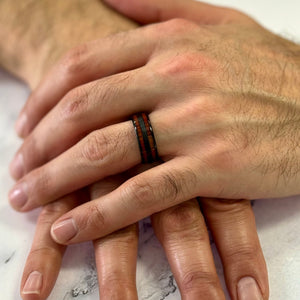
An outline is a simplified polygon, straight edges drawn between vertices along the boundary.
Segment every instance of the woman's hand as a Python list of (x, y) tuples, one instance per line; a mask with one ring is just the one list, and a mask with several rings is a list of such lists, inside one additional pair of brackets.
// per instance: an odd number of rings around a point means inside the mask
[[(228, 290), (233, 300), (258, 299), (268, 299), (268, 280), (266, 267), (256, 230), (253, 212), (249, 201), (233, 201), (229, 202), (215, 199), (201, 199), (200, 202), (205, 219), (211, 230), (222, 260)], [(180, 291), (182, 299), (225, 299), (215, 267), (205, 222), (196, 200), (191, 200), (155, 214), (151, 218), (153, 227), (156, 235), (164, 249)], [(89, 196), (83, 192), (65, 197), (44, 207), (39, 219), (33, 244), (24, 271), (21, 287), (21, 295), (24, 300), (43, 300), (47, 298), (55, 283), (60, 267), (65, 247), (54, 242), (49, 234), (52, 222), (65, 213), (79, 204)], [(138, 238), (138, 227), (136, 223), (107, 236), (94, 241), (94, 245), (100, 295), (100, 299), (138, 299), (136, 287), (136, 265)], [(116, 189), (125, 179), (121, 176), (111, 177), (91, 186), (90, 192), (90, 199), (98, 198)]]

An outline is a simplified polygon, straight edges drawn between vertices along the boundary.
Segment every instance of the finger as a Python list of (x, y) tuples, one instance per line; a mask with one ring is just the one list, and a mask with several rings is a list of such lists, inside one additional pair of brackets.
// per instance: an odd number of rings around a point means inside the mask
[(63, 254), (66, 248), (54, 242), (50, 235), (50, 229), (53, 222), (62, 215), (80, 203), (77, 198), (79, 194), (76, 195), (71, 195), (45, 206), (42, 211), (39, 217), (33, 243), (25, 265), (21, 285), (21, 295), (24, 300), (38, 300), (46, 299), (49, 295), (56, 281), (60, 268)]
[(55, 200), (80, 188), (111, 175), (120, 173), (138, 164), (141, 160), (136, 136), (131, 120), (127, 122), (116, 124), (94, 132), (89, 135), (73, 147), (45, 165), (31, 172), (15, 185), (9, 196), (12, 206), (16, 209), (26, 211)]
[[(25, 140), (22, 146), (17, 153), (11, 165), (11, 173), (15, 179), (19, 179), (25, 174), (55, 157), (72, 146), (87, 134), (92, 131), (106, 126), (110, 124), (126, 120), (133, 114), (138, 111), (151, 111), (163, 93), (161, 90), (159, 96), (149, 92), (155, 90), (156, 83), (150, 74), (142, 69), (141, 70), (130, 71), (102, 79), (85, 85), (75, 89), (64, 97), (57, 105), (39, 124)], [(49, 136), (49, 128), (56, 133)], [(145, 82), (149, 83), (146, 85), (142, 84)]]
[(227, 287), (232, 298), (240, 300), (249, 299), (268, 299), (268, 278), (266, 265), (260, 244), (255, 223), (255, 219), (251, 205), (249, 200), (231, 201), (226, 201), (211, 199), (202, 199), (201, 203), (204, 214), (212, 233), (223, 263)]
[(156, 235), (163, 246), (176, 281), (180, 290), (182, 299), (190, 299), (188, 300), (199, 299), (214, 300), (225, 299), (216, 270), (211, 250), (209, 238), (204, 219), (200, 211), (199, 206), (196, 200), (191, 200), (178, 205), (153, 215), (152, 218), (152, 224)]
[(157, 0), (150, 1), (146, 0), (104, 0), (104, 1), (123, 14), (143, 24), (159, 22), (175, 18), (184, 18), (204, 25), (209, 24), (213, 25), (218, 24), (237, 22), (243, 23), (250, 22), (250, 18), (239, 12), (233, 9), (211, 5), (201, 2), (190, 0), (167, 0), (163, 1)]
[[(117, 189), (105, 196), (94, 200), (75, 209), (63, 216), (52, 225), (52, 237), (59, 243), (67, 244), (76, 243), (104, 236), (119, 229), (134, 223), (143, 218), (162, 210), (180, 203), (186, 199), (195, 197), (195, 186), (197, 186), (194, 172), (190, 169), (191, 163), (183, 159), (177, 158), (153, 168), (138, 175), (128, 180)], [(204, 192), (207, 184), (200, 180), (203, 190)], [(66, 229), (72, 228), (72, 232)]]
[(158, 31), (153, 30), (153, 26), (149, 26), (124, 33), (120, 33), (100, 40), (90, 42), (77, 47), (72, 50), (65, 56), (52, 69), (31, 95), (21, 112), (15, 127), (18, 134), (22, 137), (26, 137), (33, 129), (36, 125), (60, 100), (65, 94), (73, 88), (100, 78), (140, 67), (146, 64), (155, 46)]
[[(138, 224), (134, 224), (111, 234), (103, 238), (94, 241), (95, 256), (97, 269), (99, 287), (100, 299), (126, 299), (131, 300), (138, 299), (136, 287), (136, 268), (138, 245)], [(102, 196), (116, 189), (124, 180), (124, 175), (116, 175), (118, 176), (109, 177), (91, 186), (90, 190), (91, 200)]]
[(113, 233), (103, 238), (94, 241), (95, 254), (96, 260), (98, 278), (100, 297), (102, 299), (126, 299), (131, 300), (138, 299), (136, 285), (136, 268), (138, 245), (138, 224), (136, 223)]

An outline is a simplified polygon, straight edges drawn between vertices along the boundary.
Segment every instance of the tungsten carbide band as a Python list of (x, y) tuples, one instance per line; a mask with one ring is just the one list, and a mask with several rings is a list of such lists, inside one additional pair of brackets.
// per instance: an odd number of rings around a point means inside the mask
[(151, 123), (147, 114), (145, 113), (141, 113), (133, 115), (132, 120), (138, 141), (140, 151), (142, 160), (142, 163), (151, 163), (155, 162), (159, 160), (157, 148), (155, 139)]

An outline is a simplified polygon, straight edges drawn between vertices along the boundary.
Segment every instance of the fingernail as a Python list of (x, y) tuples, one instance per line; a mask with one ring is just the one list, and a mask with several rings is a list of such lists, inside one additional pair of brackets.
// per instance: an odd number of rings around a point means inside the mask
[(16, 124), (15, 125), (15, 129), (18, 135), (21, 137), (25, 134), (25, 129), (27, 122), (27, 115), (25, 113), (21, 113), (21, 114), (17, 120)]
[(59, 224), (54, 224), (51, 229), (51, 233), (53, 238), (59, 243), (64, 243), (68, 241), (74, 237), (77, 234), (78, 230), (76, 225), (73, 219), (70, 218), (58, 223)]
[(43, 277), (41, 273), (37, 271), (31, 272), (27, 279), (23, 289), (22, 294), (40, 294), (42, 287), (42, 285)]
[(241, 300), (263, 300), (263, 298), (260, 289), (257, 284), (254, 278), (250, 277), (243, 277), (238, 283), (238, 299)]
[(16, 179), (20, 179), (24, 174), (24, 164), (23, 155), (20, 153), (16, 155), (10, 165), (10, 170), (12, 177)]
[(9, 195), (9, 199), (12, 206), (18, 209), (22, 208), (25, 204), (26, 203), (28, 198), (27, 195), (27, 184), (24, 182), (18, 184), (10, 191)]

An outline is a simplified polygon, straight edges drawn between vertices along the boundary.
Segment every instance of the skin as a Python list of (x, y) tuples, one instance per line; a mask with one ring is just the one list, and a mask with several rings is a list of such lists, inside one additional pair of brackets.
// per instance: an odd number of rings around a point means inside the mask
[[(152, 215), (152, 223), (156, 234), (165, 250), (183, 299), (199, 299), (200, 295), (206, 299), (223, 299), (224, 295), (220, 287), (214, 266), (204, 219), (195, 200), (191, 200)], [(249, 201), (245, 200), (229, 202), (215, 199), (201, 198), (201, 204), (204, 216), (210, 226), (223, 261), (228, 289), (233, 299), (240, 299), (238, 282), (241, 278), (254, 277), (264, 300), (268, 298), (268, 288), (266, 268), (256, 231), (254, 217)], [(112, 192), (126, 180), (145, 170), (135, 170), (121, 176), (104, 178), (100, 183), (92, 185), (89, 192), (83, 190), (65, 197), (45, 206), (38, 221), (36, 235), (24, 271), (21, 287), (22, 291), (29, 274), (35, 270), (43, 274), (43, 283), (39, 295), (23, 294), (23, 299), (44, 299), (49, 295), (57, 276), (65, 247), (54, 242), (49, 235), (51, 224), (63, 214), (82, 203), (82, 199), (97, 199)], [(135, 276), (135, 269), (138, 233), (136, 225), (131, 225), (94, 241), (101, 299), (118, 299), (122, 294), (122, 299), (136, 299)], [(36, 113), (27, 119), (32, 122), (21, 135), (27, 136), (30, 132), (51, 107), (55, 105), (55, 101), (74, 87), (83, 83), (81, 78), (74, 79), (74, 73), (70, 73), (72, 80), (68, 81), (68, 75), (69, 70), (62, 74), (63, 83), (58, 89), (58, 94), (45, 97), (43, 104), (31, 97), (23, 111)], [(26, 70), (32, 70), (32, 63), (19, 63), (20, 68), (7, 64), (7, 68), (24, 78), (34, 86), (40, 76), (52, 62), (42, 62), (43, 58), (37, 64), (40, 68), (36, 74)], [(71, 55), (64, 59), (62, 63), (64, 67), (73, 66), (81, 56), (84, 47), (73, 50)], [(219, 9), (201, 4), (201, 9), (207, 9), (206, 14), (201, 15), (200, 6), (198, 15), (193, 11), (194, 17), (200, 18), (212, 12), (212, 16), (218, 16)], [(92, 74), (90, 78), (85, 74), (84, 80), (92, 80), (93, 76), (100, 77), (119, 71), (108, 69), (112, 67), (107, 64), (101, 74)], [(119, 291), (115, 289), (113, 282), (121, 282), (128, 278)], [(228, 16), (235, 15), (234, 11), (229, 10), (222, 14), (230, 19)], [(124, 253), (120, 269), (120, 261), (114, 259), (120, 253)], [(60, 46), (61, 40), (51, 42)], [(62, 52), (65, 47), (64, 43), (60, 49), (57, 53)], [(40, 86), (47, 86), (47, 78)], [(215, 17), (204, 22), (214, 22)], [(74, 24), (66, 22), (63, 27), (68, 28), (68, 24)], [(55, 67), (49, 78), (57, 71)], [(106, 35), (107, 31), (103, 30), (102, 35)], [(103, 261), (112, 263), (103, 265)], [(72, 43), (76, 44), (76, 37)], [(28, 53), (32, 52), (29, 46)], [(6, 2), (0, 1), (0, 5)], [(239, 228), (235, 228), (238, 222)], [(53, 156), (57, 155), (54, 150)]]
[[(0, 65), (8, 70), (28, 83), (31, 88), (35, 88), (40, 80), (54, 63), (67, 51), (80, 43), (94, 39), (104, 37), (117, 32), (130, 30), (137, 27), (136, 23), (119, 14), (100, 1), (96, 0), (90, 0), (87, 2), (84, 0), (67, 0), (61, 1), (43, 0), (39, 1), (35, 0), (0, 0), (0, 36), (1, 40), (6, 42), (0, 44)], [(20, 49), (22, 49), (22, 55), (20, 55)], [(76, 20), (83, 20), (81, 23)]]
[[(19, 181), (10, 193), (11, 204), (17, 210), (26, 211), (55, 200), (82, 187), (112, 175), (123, 172), (139, 164), (141, 159), (136, 137), (129, 118), (131, 114), (140, 111), (148, 111), (155, 134), (159, 155), (165, 163), (131, 178), (107, 196), (96, 199), (73, 210), (58, 220), (52, 228), (52, 235), (58, 242), (68, 244), (101, 237), (147, 216), (198, 196), (239, 199), (280, 197), (298, 194), (300, 177), (299, 166), (300, 151), (299, 110), (299, 96), (296, 88), (300, 83), (298, 55), (299, 46), (270, 33), (246, 17), (240, 24), (241, 13), (231, 19), (223, 18), (216, 24), (203, 26), (187, 20), (177, 19), (152, 25), (82, 45), (69, 53), (50, 73), (33, 94), (22, 114), (31, 116), (30, 112), (44, 111), (44, 106), (53, 107), (26, 138), (16, 157), (19, 164), (13, 163), (12, 173)], [(67, 238), (58, 236), (58, 223), (67, 220), (74, 225), (74, 235)], [(87, 215), (96, 222), (88, 225)], [(57, 134), (49, 135), (49, 128)], [(93, 81), (85, 84), (86, 78)], [(73, 83), (80, 86), (73, 89)], [(67, 89), (72, 90), (63, 96)]]

